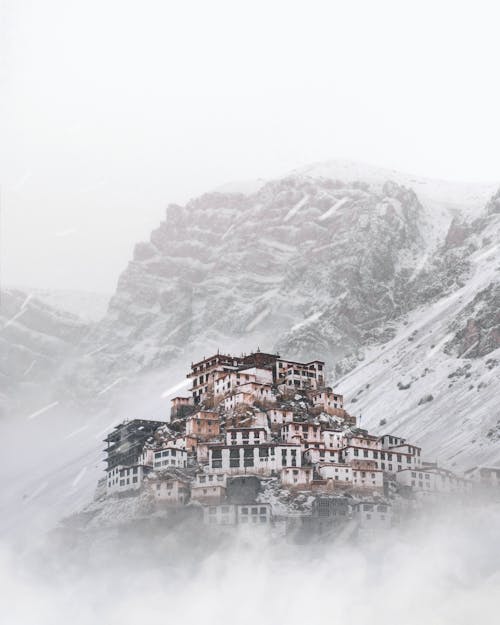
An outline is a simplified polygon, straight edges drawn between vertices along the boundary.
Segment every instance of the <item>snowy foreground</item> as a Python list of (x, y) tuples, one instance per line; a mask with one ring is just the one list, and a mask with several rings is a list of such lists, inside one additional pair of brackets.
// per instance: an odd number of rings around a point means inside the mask
[(125, 528), (70, 537), (54, 534), (37, 545), (0, 546), (1, 602), (2, 620), (10, 625), (25, 624), (48, 625), (104, 623), (108, 625), (148, 622), (214, 623), (229, 620), (234, 623), (275, 622), (301, 623), (318, 619), (350, 625), (362, 622), (453, 625), (494, 622), (500, 578), (500, 507), (493, 505), (487, 508), (449, 509), (414, 527), (388, 533), (358, 545), (340, 541), (324, 544), (293, 545), (257, 532), (214, 536), (202, 532), (192, 533), (187, 530), (166, 532), (159, 526)]

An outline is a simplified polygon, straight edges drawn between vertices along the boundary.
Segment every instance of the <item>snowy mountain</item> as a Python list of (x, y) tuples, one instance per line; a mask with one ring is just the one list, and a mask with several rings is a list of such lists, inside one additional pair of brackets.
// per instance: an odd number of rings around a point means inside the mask
[[(94, 483), (99, 460), (98, 441), (114, 421), (127, 417), (167, 418), (169, 395), (181, 393), (188, 387), (184, 375), (190, 362), (220, 348), (224, 351), (278, 350), (290, 357), (325, 358), (352, 414), (362, 415), (362, 425), (407, 435), (446, 465), (464, 468), (475, 462), (500, 462), (500, 424), (495, 394), (500, 373), (499, 264), (500, 196), (493, 185), (468, 185), (436, 182), (378, 169), (335, 162), (311, 166), (274, 181), (244, 186), (244, 194), (233, 189), (205, 194), (183, 206), (169, 205), (165, 219), (146, 242), (139, 242), (103, 318), (90, 324), (21, 293), (8, 293), (2, 304), (1, 359), (3, 405), (20, 415), (41, 415), (25, 422), (32, 429), (53, 419), (69, 442), (63, 459), (52, 446), (51, 458), (58, 457), (58, 467), (72, 466), (71, 494)], [(31, 399), (28, 408), (20, 403), (26, 395)], [(37, 490), (35, 482), (25, 490)], [(52, 496), (58, 498), (56, 482)]]

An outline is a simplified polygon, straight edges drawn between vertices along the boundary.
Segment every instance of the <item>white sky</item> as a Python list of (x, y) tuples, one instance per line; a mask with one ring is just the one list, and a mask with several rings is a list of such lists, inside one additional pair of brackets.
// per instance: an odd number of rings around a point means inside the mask
[(218, 1), (0, 0), (0, 180), (3, 190), (3, 281), (27, 286), (112, 291), (136, 241), (145, 239), (163, 216), (166, 203), (181, 202), (228, 181), (278, 175), (313, 161), (336, 158), (364, 161), (432, 177), (472, 181), (499, 179), (500, 112), (500, 47), (498, 2), (396, 1)]

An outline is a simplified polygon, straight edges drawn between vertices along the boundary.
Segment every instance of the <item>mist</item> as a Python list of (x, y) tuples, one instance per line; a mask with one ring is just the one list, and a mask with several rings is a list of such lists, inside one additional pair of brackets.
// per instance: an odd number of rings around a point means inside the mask
[(496, 79), (498, 6), (488, 1), (470, 4), (422, 2), (411, 8), (396, 2), (257, 2), (247, 5), (225, 1), (176, 3), (123, 1), (74, 3), (59, 0), (14, 2), (7, 0), (1, 6), (1, 36), (0, 178), (3, 200), (3, 283), (31, 287), (112, 293), (137, 241), (144, 240), (163, 217), (168, 202), (182, 202), (234, 180), (271, 179), (312, 162), (335, 158), (366, 162), (433, 178), (472, 181), (497, 180), (500, 94)]
[(265, 532), (241, 533), (206, 528), (201, 534), (188, 527), (165, 530), (165, 522), (120, 530), (110, 528), (76, 535), (53, 536), (35, 549), (10, 551), (4, 544), (0, 552), (0, 577), (2, 585), (2, 616), (7, 623), (45, 625), (72, 622), (83, 625), (98, 622), (127, 624), (150, 619), (182, 623), (231, 621), (237, 623), (286, 621), (292, 624), (318, 619), (327, 619), (331, 622), (352, 624), (369, 621), (377, 625), (394, 619), (406, 624), (489, 623), (494, 621), (497, 608), (497, 592), (500, 576), (498, 565), (500, 554), (500, 509), (497, 505), (464, 508), (451, 505), (417, 522), (360, 544), (336, 542), (296, 544), (274, 538)]

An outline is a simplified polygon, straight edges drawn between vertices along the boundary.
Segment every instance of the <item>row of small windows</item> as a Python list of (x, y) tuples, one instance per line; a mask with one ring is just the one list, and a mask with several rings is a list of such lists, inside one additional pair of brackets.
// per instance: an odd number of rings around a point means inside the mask
[[(179, 462), (179, 461), (172, 459), (168, 460), (167, 458), (167, 460), (155, 461), (154, 466), (156, 468), (163, 466), (175, 466), (180, 463)], [(186, 461), (183, 461), (183, 464), (186, 465)]]
[[(403, 454), (395, 454), (388, 452), (380, 452), (380, 459), (384, 460), (386, 459), (392, 461), (394, 455), (399, 463), (403, 462)], [(369, 455), (370, 450), (374, 459), (378, 459), (379, 455), (379, 452), (375, 450), (371, 450), (363, 449), (363, 457), (367, 458), (371, 457)], [(355, 457), (359, 457), (361, 451), (357, 448), (353, 448), (353, 454)], [(411, 456), (406, 455), (406, 460), (407, 464), (411, 464)]]
[(181, 457), (184, 452), (181, 450), (171, 449), (167, 449), (162, 451), (156, 452), (154, 453), (155, 458), (172, 457), (176, 457), (178, 450)]
[(207, 481), (214, 481), (216, 477), (217, 482), (218, 481), (223, 481), (224, 477), (223, 475), (216, 475), (218, 476), (210, 475), (202, 475), (198, 477), (200, 483), (204, 483)]

